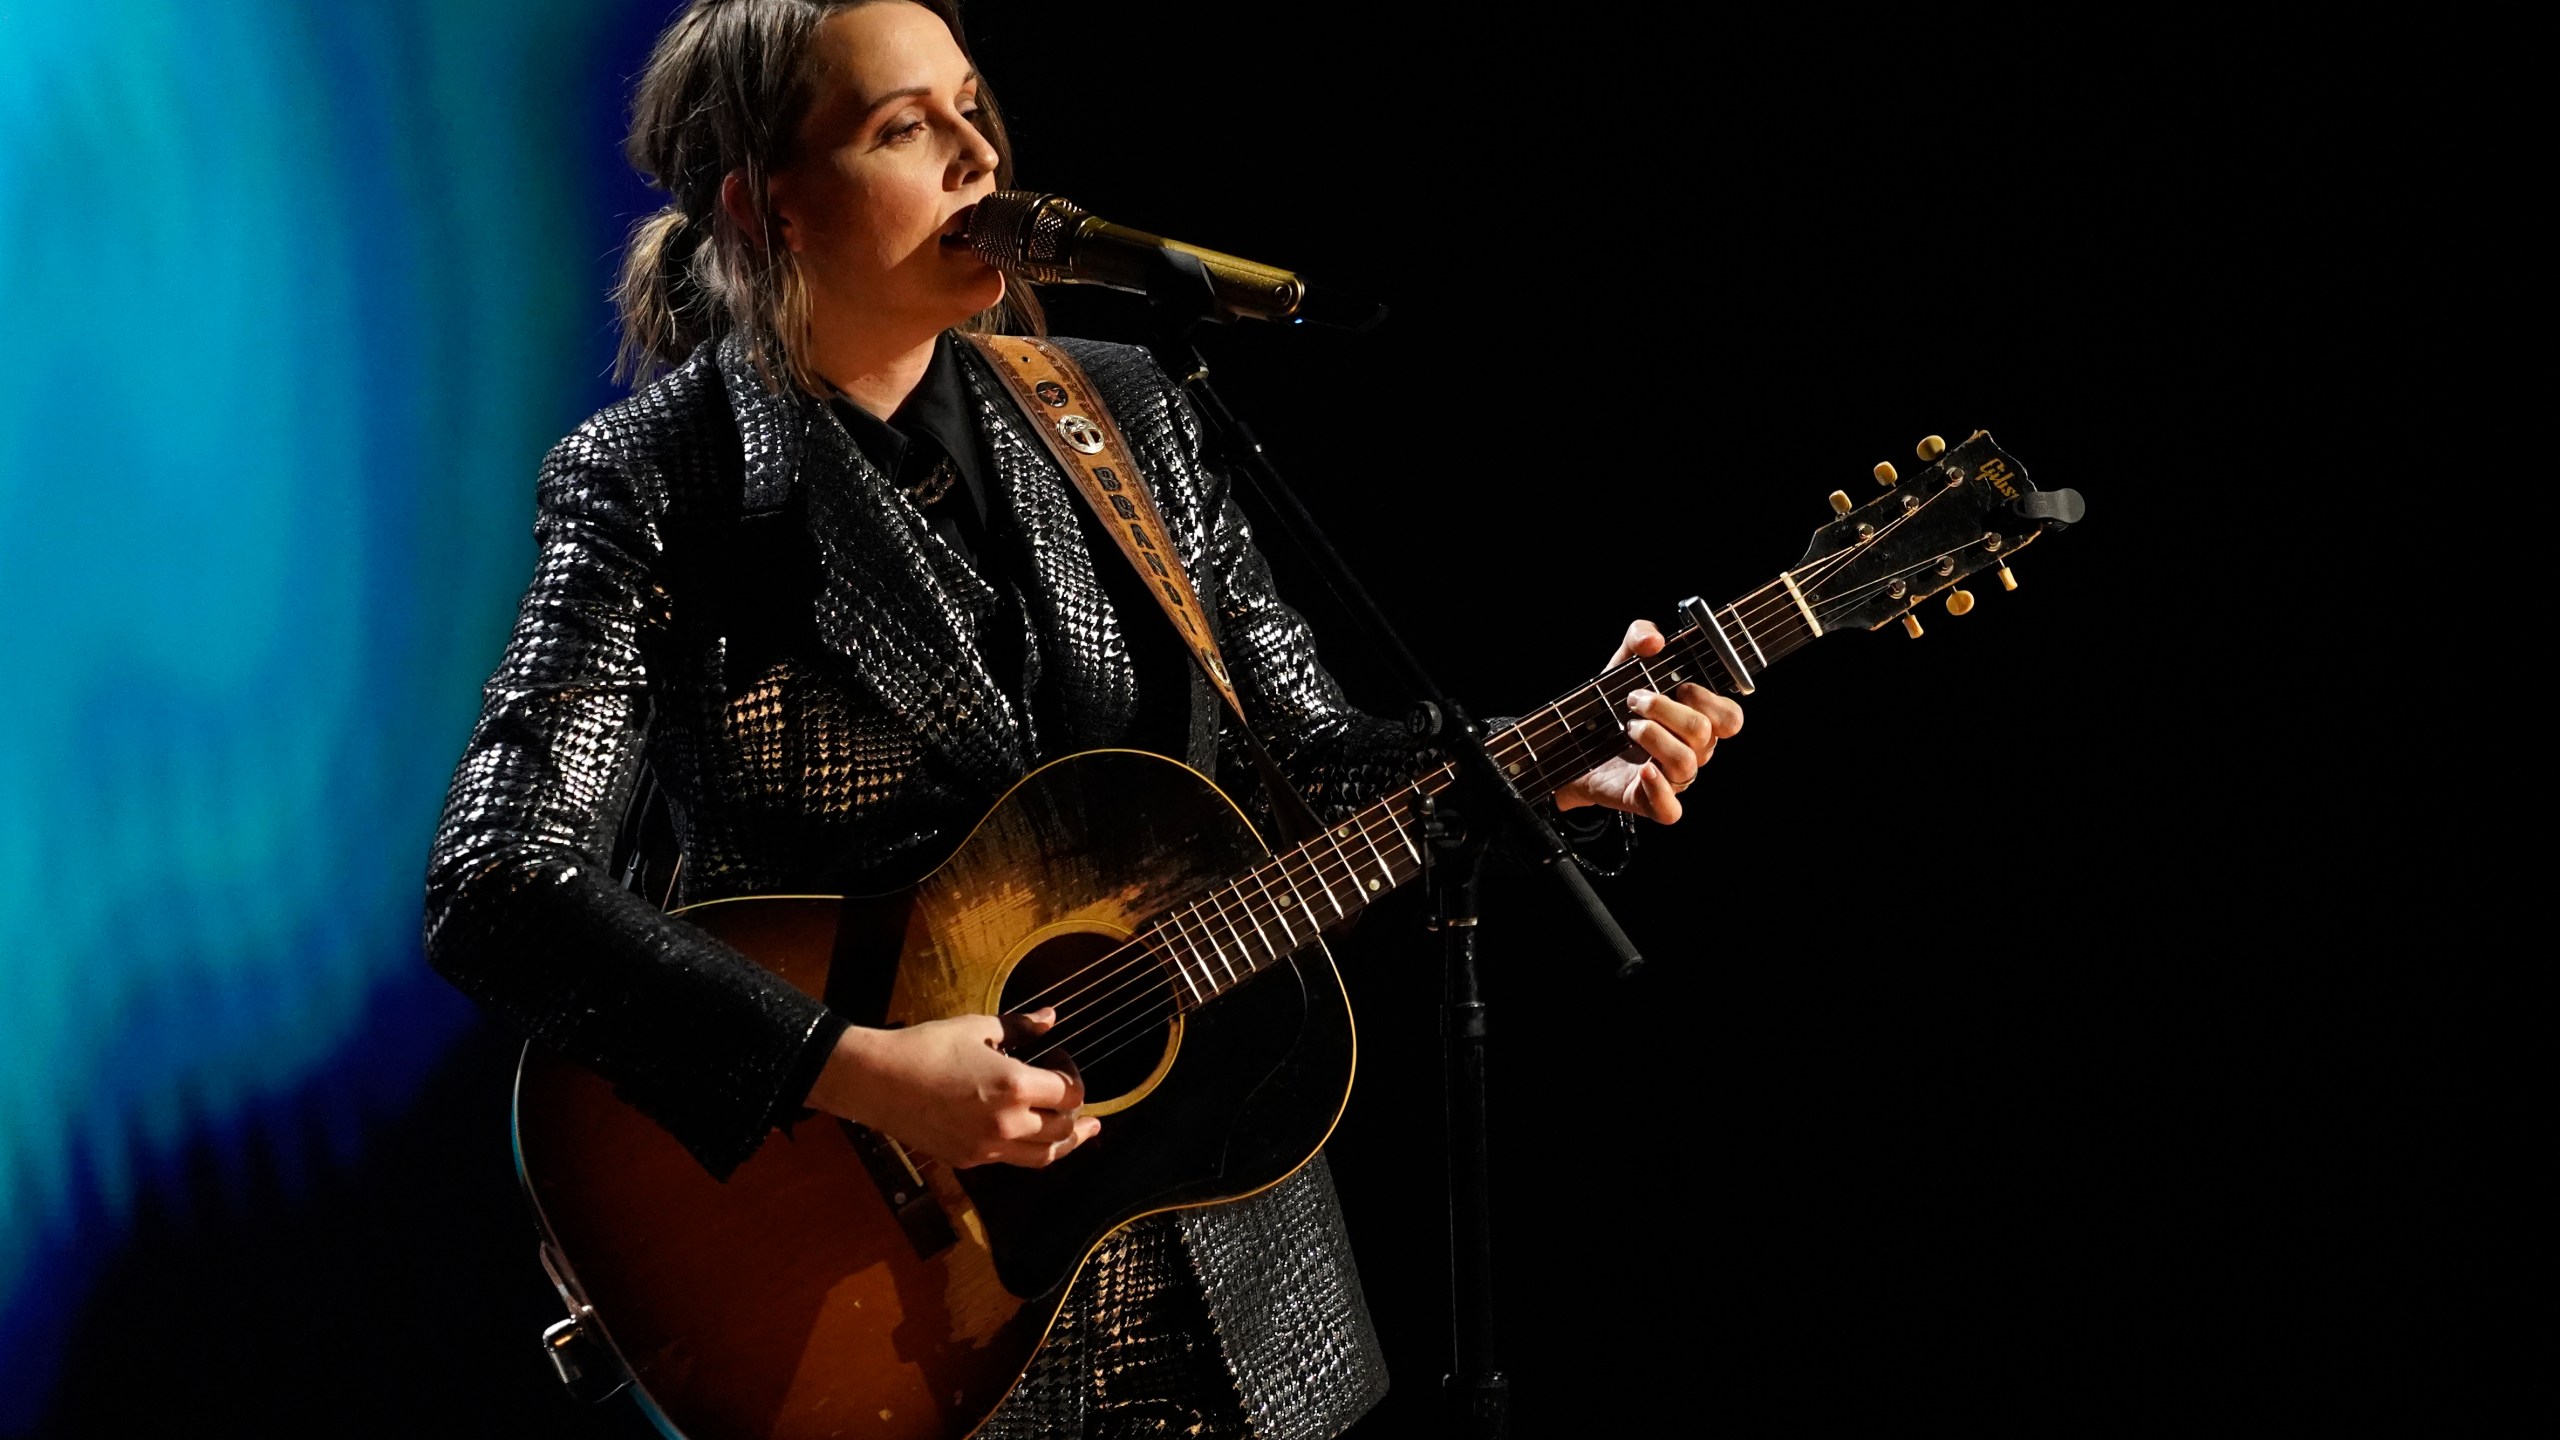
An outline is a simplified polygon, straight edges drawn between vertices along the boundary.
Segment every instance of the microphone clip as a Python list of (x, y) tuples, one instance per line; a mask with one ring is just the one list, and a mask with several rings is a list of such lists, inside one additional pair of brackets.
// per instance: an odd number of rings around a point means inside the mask
[(1229, 323), (1236, 317), (1220, 303), (1214, 279), (1199, 255), (1163, 247), (1149, 257), (1145, 276), (1147, 301), (1159, 324), (1183, 334), (1200, 322)]

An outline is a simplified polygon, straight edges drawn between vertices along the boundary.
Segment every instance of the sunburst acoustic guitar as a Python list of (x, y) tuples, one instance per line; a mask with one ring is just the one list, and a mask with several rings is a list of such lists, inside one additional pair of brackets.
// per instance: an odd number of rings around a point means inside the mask
[[(828, 996), (857, 1023), (896, 1024), (1056, 1007), (1059, 1020), (1021, 1058), (1062, 1047), (1078, 1063), (1102, 1131), (1048, 1169), (946, 1167), (881, 1133), (840, 1121), (803, 1122), (720, 1183), (585, 1069), (528, 1049), (518, 1079), (514, 1127), (519, 1171), (544, 1236), (543, 1259), (572, 1314), (547, 1337), (567, 1379), (583, 1352), (590, 1390), (629, 1381), (661, 1427), (690, 1440), (923, 1439), (971, 1434), (998, 1407), (1029, 1365), (1087, 1254), (1116, 1228), (1154, 1212), (1228, 1202), (1277, 1184), (1317, 1152), (1343, 1109), (1354, 1068), (1352, 1016), (1323, 937), (1423, 872), (1420, 808), (1457, 779), (1443, 764), (1299, 844), (1271, 851), (1212, 782), (1178, 763), (1133, 751), (1067, 756), (1022, 778), (923, 881), (894, 895), (754, 898), (703, 903), (676, 912), (813, 995)], [(1693, 682), (1747, 694), (1761, 670), (1826, 633), (1917, 622), (1915, 606), (1942, 593), (1956, 614), (1973, 603), (1959, 581), (1990, 569), (2011, 589), (2010, 557), (2082, 516), (2076, 492), (2039, 490), (1985, 432), (1952, 449), (1924, 440), (1919, 467), (1862, 507), (1842, 495), (1798, 564), (1723, 608), (1693, 600), (1663, 650), (1579, 685), (1488, 738), (1492, 758), (1532, 801), (1622, 750), (1626, 693)]]

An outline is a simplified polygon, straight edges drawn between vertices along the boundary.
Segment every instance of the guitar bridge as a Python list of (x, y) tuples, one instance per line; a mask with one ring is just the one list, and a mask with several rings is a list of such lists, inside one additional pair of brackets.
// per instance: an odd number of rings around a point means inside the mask
[(931, 1258), (957, 1243), (956, 1231), (944, 1207), (897, 1140), (853, 1121), (838, 1119), (842, 1129), (918, 1257)]

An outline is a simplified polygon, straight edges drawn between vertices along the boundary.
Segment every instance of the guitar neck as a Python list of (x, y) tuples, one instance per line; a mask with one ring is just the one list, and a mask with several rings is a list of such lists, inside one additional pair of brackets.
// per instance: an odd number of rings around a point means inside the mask
[[(1292, 954), (1422, 873), (1424, 803), (1457, 783), (1455, 763), (1444, 762), (1305, 841), (1277, 852), (1252, 871), (1158, 917), (1140, 941), (1166, 959), (1179, 976), (1177, 991), (1184, 1009), (1197, 1008)], [(1728, 694), (1749, 693), (1752, 675), (1825, 633), (1790, 575), (1783, 575), (1722, 609), (1693, 608), (1715, 624), (1693, 624), (1670, 636), (1658, 654), (1627, 661), (1519, 718), (1486, 740), (1487, 753), (1531, 803), (1543, 802), (1569, 781), (1625, 750), (1626, 696), (1640, 688), (1667, 694), (1687, 682)], [(1741, 665), (1739, 675), (1724, 657), (1727, 646)]]

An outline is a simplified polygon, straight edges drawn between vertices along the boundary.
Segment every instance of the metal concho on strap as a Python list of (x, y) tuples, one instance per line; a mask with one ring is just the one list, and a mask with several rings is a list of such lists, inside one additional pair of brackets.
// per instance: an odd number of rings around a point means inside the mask
[(1048, 342), (1035, 337), (966, 335), (1006, 380), (1021, 410), (1149, 586), (1201, 668), (1242, 723), (1246, 719), (1208, 621), (1155, 508), (1151, 493), (1107, 409), (1076, 362)]

